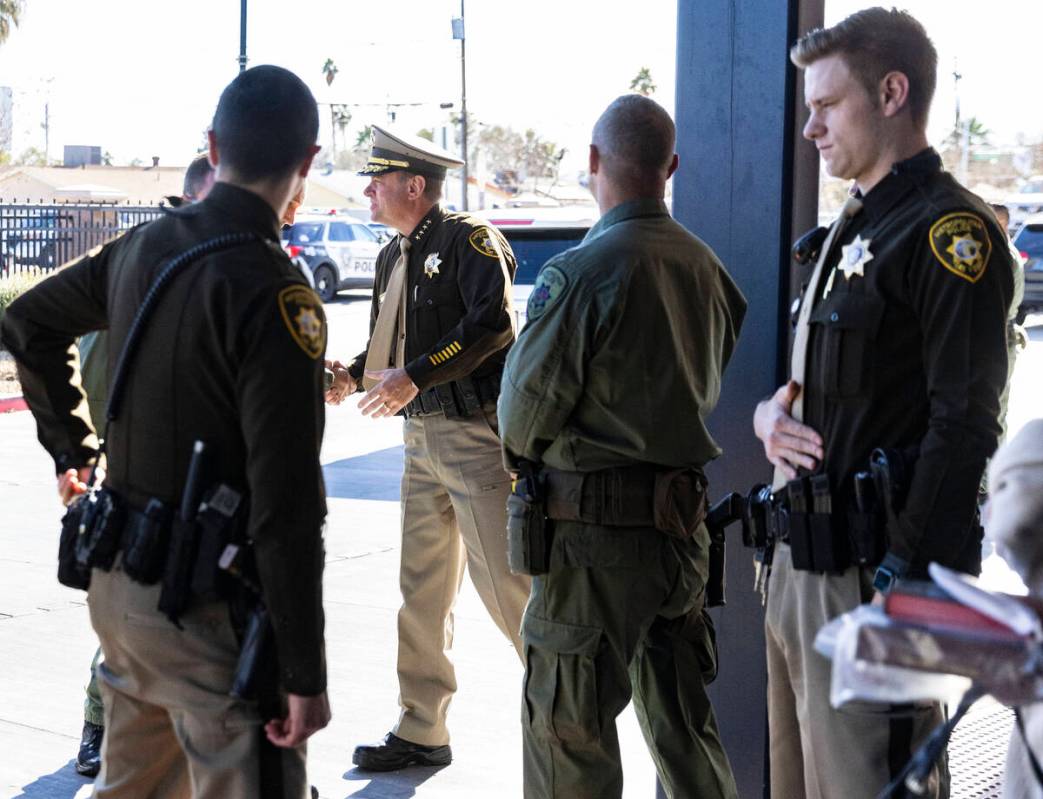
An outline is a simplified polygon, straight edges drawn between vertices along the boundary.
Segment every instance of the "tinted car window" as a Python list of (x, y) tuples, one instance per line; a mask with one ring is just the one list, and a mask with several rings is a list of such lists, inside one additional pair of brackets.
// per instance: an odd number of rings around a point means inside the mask
[(374, 242), (379, 242), (379, 237), (367, 227), (364, 225), (352, 225), (351, 227), (356, 240)]
[(518, 264), (515, 280), (515, 285), (533, 284), (540, 269), (553, 256), (580, 243), (588, 230), (582, 227), (574, 228), (513, 229), (509, 227), (499, 228), (510, 244)]
[(288, 241), (292, 244), (314, 244), (322, 241), (324, 223), (298, 223), (293, 226), (289, 232)]
[(329, 241), (346, 242), (352, 241), (356, 238), (353, 234), (351, 225), (341, 222), (334, 222), (330, 224)]

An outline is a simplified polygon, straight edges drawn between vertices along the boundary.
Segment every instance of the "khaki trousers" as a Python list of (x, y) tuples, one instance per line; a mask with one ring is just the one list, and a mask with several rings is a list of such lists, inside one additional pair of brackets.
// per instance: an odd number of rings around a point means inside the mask
[[(522, 629), (527, 659), (522, 708), (525, 799), (610, 799), (621, 796), (624, 782), (615, 720), (633, 696), (638, 721), (668, 799), (735, 799), (737, 792), (729, 762), (721, 742), (714, 712), (705, 685), (716, 676), (716, 651), (711, 621), (702, 611), (707, 573), (708, 535), (704, 526), (690, 539), (683, 541), (653, 529), (604, 527), (556, 522), (553, 560), (550, 572), (535, 578)], [(613, 547), (626, 537), (622, 550)]]
[(305, 749), (276, 749), (263, 738), (263, 724), (255, 705), (228, 697), (239, 649), (230, 621), (227, 603), (210, 603), (193, 608), (183, 617), (181, 631), (156, 610), (160, 586), (145, 587), (130, 580), (117, 566), (109, 573), (94, 569), (89, 594), (90, 615), (105, 657), (97, 669), (104, 703), (105, 734), (102, 749), (102, 767), (93, 795), (99, 799), (132, 799), (273, 797), (303, 799), (308, 790), (305, 768)]
[(405, 467), (402, 483), (402, 540), (400, 581), (403, 603), (398, 616), (398, 669), (401, 715), (393, 732), (403, 739), (430, 747), (449, 743), (446, 719), (449, 703), (457, 687), (454, 668), (447, 654), (453, 639), (453, 610), (465, 566), (491, 618), (521, 655), (520, 623), (530, 588), (529, 578), (509, 573), (506, 557), (506, 500), (510, 482), (503, 465), (494, 406), (469, 418), (450, 420), (439, 414), (405, 420)]
[[(793, 570), (788, 545), (777, 545), (769, 585), (765, 627), (767, 649), (769, 742), (772, 799), (874, 799), (904, 766), (918, 746), (944, 718), (939, 704), (895, 706), (854, 702), (838, 712), (830, 704), (831, 661), (813, 649), (815, 635), (826, 622), (872, 599), (872, 571), (853, 567), (838, 575)], [(945, 799), (949, 796), (949, 773), (945, 758), (931, 773), (926, 798)], [(906, 796), (904, 790), (893, 795)]]

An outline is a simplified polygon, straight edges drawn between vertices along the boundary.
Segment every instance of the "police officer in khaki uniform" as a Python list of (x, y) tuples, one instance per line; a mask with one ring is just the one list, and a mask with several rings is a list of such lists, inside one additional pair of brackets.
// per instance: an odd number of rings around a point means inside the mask
[(516, 262), (503, 236), (476, 218), (444, 210), (438, 203), (447, 169), (463, 163), (425, 140), (397, 135), (376, 126), (370, 161), (361, 174), (372, 176), (367, 191), (373, 219), (400, 232), (378, 255), (368, 347), (344, 368), (337, 362), (329, 399), (335, 403), (359, 387), (368, 391), (359, 404), (365, 414), (383, 416), (403, 413), (406, 463), (402, 484), (402, 542), (400, 584), (404, 601), (398, 617), (398, 671), (402, 712), (397, 725), (381, 744), (357, 747), (352, 762), (370, 770), (390, 770), (412, 765), (444, 765), (451, 761), (446, 715), (457, 682), (448, 653), (453, 633), (453, 609), (465, 565), (493, 621), (520, 652), (519, 625), (529, 589), (528, 579), (508, 572), (504, 543), (505, 503), (510, 483), (501, 463), (495, 406), (505, 355), (514, 338), (510, 296)]
[[(307, 174), (317, 148), (318, 112), (310, 91), (294, 74), (266, 65), (242, 73), (221, 95), (210, 134), (210, 158), (217, 168), (216, 183), (206, 199), (130, 231), (25, 293), (5, 314), (0, 336), (17, 360), (25, 396), (59, 475), (74, 469), (68, 490), (80, 492), (99, 451), (79, 377), (74, 339), (90, 330), (109, 329), (109, 364), (115, 363), (144, 299), (172, 259), (220, 237), (240, 243), (198, 258), (173, 275), (143, 328), (118, 413), (108, 424), (106, 490), (124, 511), (126, 522), (113, 529), (120, 548), (110, 570), (92, 569), (88, 608), (105, 657), (99, 668), (106, 724), (97, 797), (293, 797), (306, 797), (304, 740), (328, 722), (321, 585), (325, 502), (319, 452), (323, 428), (322, 365), (326, 331), (321, 302), (280, 248), (278, 219)], [(194, 595), (175, 626), (157, 606), (165, 587), (143, 572), (133, 581), (127, 569), (131, 535), (147, 528), (160, 543), (173, 534), (169, 519), (183, 497), (195, 440), (206, 444), (202, 490), (225, 484), (247, 498), (246, 531), (260, 594), (271, 620), (275, 682), (270, 705), (230, 696), (240, 648), (227, 601)], [(215, 568), (212, 562), (189, 564), (204, 572)]]
[(746, 301), (711, 250), (671, 218), (663, 200), (666, 181), (677, 167), (674, 125), (662, 107), (636, 94), (613, 101), (595, 125), (590, 153), (591, 187), (603, 215), (579, 246), (552, 259), (542, 268), (528, 303), (528, 322), (508, 358), (499, 408), (506, 459), (515, 470), (539, 463), (546, 486), (546, 512), (554, 526), (547, 573), (535, 576), (522, 627), (526, 667), (523, 702), (524, 792), (531, 799), (604, 799), (621, 796), (623, 782), (615, 719), (632, 697), (661, 781), (669, 797), (736, 797), (736, 786), (704, 685), (717, 675), (713, 626), (704, 608), (710, 538), (703, 522), (707, 486), (701, 468), (720, 453), (706, 427), (745, 313)]
[[(981, 532), (975, 519), (977, 490), (986, 459), (997, 445), (999, 398), (1007, 376), (1006, 317), (1012, 294), (1012, 267), (1005, 237), (988, 207), (944, 172), (924, 133), (936, 78), (937, 54), (921, 24), (904, 12), (874, 8), (855, 13), (832, 28), (808, 32), (791, 50), (792, 61), (805, 70), (805, 96), (810, 115), (803, 134), (816, 145), (831, 176), (853, 180), (853, 194), (825, 242), (803, 297), (793, 347), (790, 382), (757, 407), (753, 426), (775, 468), (776, 528), (785, 535), (776, 547), (768, 589), (766, 620), (771, 795), (819, 799), (875, 796), (889, 784), (914, 750), (943, 717), (938, 705), (833, 709), (830, 705), (830, 663), (812, 648), (816, 633), (831, 618), (881, 597), (896, 578), (924, 578), (930, 561), (975, 574), (980, 570)], [(875, 500), (855, 482), (877, 447), (885, 450), (895, 484)], [(926, 796), (948, 796), (948, 770), (944, 760), (932, 773)]]

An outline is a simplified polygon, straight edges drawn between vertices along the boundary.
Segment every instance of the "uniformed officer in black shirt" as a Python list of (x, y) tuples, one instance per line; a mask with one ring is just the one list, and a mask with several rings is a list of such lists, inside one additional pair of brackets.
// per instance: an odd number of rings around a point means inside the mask
[(119, 413), (107, 424), (108, 487), (135, 521), (153, 499), (170, 511), (182, 500), (194, 441), (205, 443), (204, 489), (224, 483), (247, 498), (247, 528), (261, 594), (271, 619), (283, 708), (265, 716), (256, 702), (230, 698), (239, 649), (227, 602), (195, 598), (175, 626), (156, 608), (162, 585), (133, 582), (124, 570), (124, 548), (110, 571), (93, 569), (88, 596), (91, 616), (105, 659), (100, 668), (106, 727), (97, 793), (109, 797), (180, 796), (206, 797), (305, 796), (304, 740), (328, 723), (321, 587), (325, 501), (319, 454), (323, 429), (322, 370), (326, 328), (321, 302), (280, 248), (278, 221), (308, 172), (317, 148), (318, 113), (313, 96), (296, 75), (265, 65), (243, 72), (221, 95), (209, 136), (210, 158), (217, 168), (216, 182), (207, 199), (132, 230), (45, 281), (13, 303), (3, 319), (2, 342), (16, 357), (25, 397), (36, 418), (40, 438), (61, 473), (72, 467), (84, 482), (99, 451), (80, 383), (74, 338), (91, 330), (110, 330), (110, 365), (115, 366), (142, 301), (170, 260), (201, 243), (228, 234), (244, 234), (248, 242), (198, 259), (173, 276), (141, 333)]
[[(937, 67), (937, 55), (921, 24), (904, 12), (874, 8), (857, 13), (829, 29), (812, 31), (795, 44), (790, 58), (805, 71), (805, 96), (810, 115), (803, 134), (816, 145), (831, 176), (853, 180), (853, 195), (829, 234), (804, 294), (794, 341), (790, 381), (756, 409), (754, 428), (776, 470), (775, 497), (788, 504), (788, 542), (777, 545), (768, 590), (766, 625), (769, 686), (770, 767), (772, 796), (822, 798), (878, 795), (943, 715), (938, 705), (833, 709), (830, 705), (830, 662), (812, 649), (815, 635), (826, 620), (882, 596), (896, 578), (923, 577), (931, 560), (974, 574), (980, 570), (981, 532), (976, 520), (976, 493), (986, 460), (997, 445), (999, 399), (1006, 377), (1005, 320), (1012, 293), (1010, 252), (989, 208), (946, 173), (924, 135)], [(881, 496), (873, 513), (863, 513), (854, 486), (854, 474), (867, 469), (874, 448), (891, 449), (890, 460), (905, 462), (904, 494), (888, 514)], [(948, 796), (948, 768), (943, 760), (933, 772), (926, 796)]]
[(359, 404), (365, 414), (381, 416), (403, 413), (406, 463), (402, 486), (403, 501), (398, 664), (401, 712), (399, 722), (381, 744), (356, 748), (353, 763), (372, 770), (392, 770), (415, 764), (443, 765), (451, 761), (446, 713), (456, 686), (454, 668), (446, 653), (452, 642), (452, 610), (465, 565), (492, 619), (520, 653), (520, 622), (529, 591), (529, 578), (508, 571), (505, 544), (505, 505), (510, 482), (503, 468), (497, 431), (496, 403), (506, 353), (515, 336), (511, 306), (511, 287), (516, 264), (510, 248), (499, 232), (472, 216), (447, 211), (438, 204), (447, 169), (463, 163), (428, 141), (392, 133), (376, 126), (370, 160), (361, 174), (372, 176), (365, 195), (370, 199), (372, 218), (400, 232), (378, 255), (371, 318), (371, 337), (366, 349), (344, 368), (337, 364), (336, 381), (328, 397), (335, 403), (361, 386), (368, 391)]

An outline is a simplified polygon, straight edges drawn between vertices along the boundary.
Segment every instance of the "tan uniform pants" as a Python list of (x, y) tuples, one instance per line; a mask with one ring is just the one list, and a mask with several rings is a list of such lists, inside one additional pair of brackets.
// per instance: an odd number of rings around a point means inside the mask
[(454, 667), (447, 654), (453, 639), (453, 609), (466, 562), (468, 572), (490, 616), (521, 656), (520, 623), (530, 589), (529, 578), (509, 573), (506, 557), (506, 501), (510, 481), (504, 470), (494, 407), (466, 419), (450, 420), (439, 414), (405, 420), (405, 467), (402, 483), (402, 542), (400, 580), (403, 603), (398, 618), (399, 647), (398, 657), (401, 715), (394, 732), (403, 739), (424, 745), (443, 745), (450, 741), (445, 717), (456, 686)]
[(99, 799), (188, 799), (230, 799), (234, 797), (281, 797), (301, 799), (306, 796), (305, 749), (277, 749), (263, 740), (263, 726), (255, 705), (228, 697), (239, 650), (224, 602), (195, 607), (183, 618), (181, 631), (156, 610), (160, 586), (145, 587), (130, 580), (117, 566), (112, 572), (93, 571), (89, 602), (92, 623), (99, 637), (105, 660), (97, 668), (104, 705), (105, 734), (102, 749), (102, 769), (93, 794)]
[[(874, 799), (900, 771), (913, 752), (943, 718), (939, 704), (894, 706), (855, 703), (838, 712), (829, 703), (831, 662), (812, 648), (817, 631), (828, 621), (872, 598), (872, 572), (854, 567), (836, 576), (793, 570), (788, 545), (777, 546), (770, 579), (765, 626), (768, 675), (769, 750), (772, 798), (782, 799)], [(949, 774), (945, 760), (932, 772), (926, 798), (945, 799), (949, 794)]]

